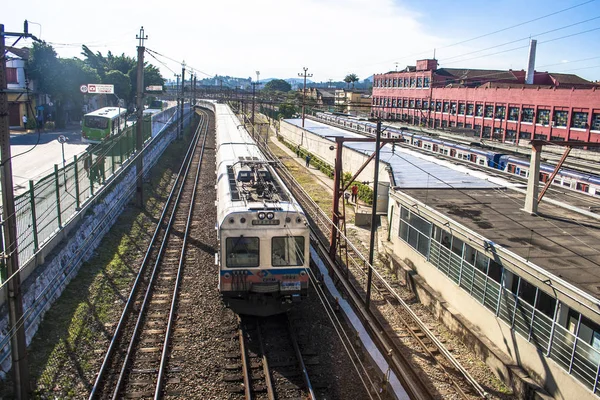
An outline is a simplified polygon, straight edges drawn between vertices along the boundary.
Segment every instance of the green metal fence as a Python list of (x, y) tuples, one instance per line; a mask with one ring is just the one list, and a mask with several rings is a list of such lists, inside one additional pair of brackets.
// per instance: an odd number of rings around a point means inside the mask
[[(120, 134), (100, 144), (90, 146), (86, 151), (63, 166), (55, 165), (52, 173), (36, 181), (29, 181), (29, 189), (15, 198), (18, 252), (19, 261), (21, 265), (28, 261), (44, 243), (52, 238), (98, 191), (132, 156), (135, 152), (135, 137), (136, 133), (135, 124), (128, 127)], [(4, 282), (6, 275), (5, 265), (0, 260), (0, 281)]]

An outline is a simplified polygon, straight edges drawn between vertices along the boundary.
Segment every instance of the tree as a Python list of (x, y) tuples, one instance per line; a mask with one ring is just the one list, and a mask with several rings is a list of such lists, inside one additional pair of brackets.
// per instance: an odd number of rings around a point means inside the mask
[[(164, 86), (165, 81), (160, 73), (159, 69), (151, 64), (146, 63), (144, 69), (144, 87), (153, 86)], [(137, 93), (137, 67), (133, 67), (128, 73), (130, 79), (131, 85), (131, 95), (129, 99), (132, 103)]]
[(131, 96), (131, 84), (129, 76), (118, 70), (112, 70), (107, 72), (102, 83), (114, 85), (114, 91), (116, 96), (120, 99), (127, 101)]
[(346, 76), (343, 81), (347, 84), (347, 88), (348, 88), (350, 83), (352, 83), (352, 87), (354, 90), (354, 83), (359, 81), (359, 79), (356, 74), (352, 73), (347, 75)]
[(288, 118), (292, 118), (296, 112), (296, 108), (293, 104), (285, 103), (281, 103), (278, 108), (279, 110), (279, 118), (284, 118), (284, 119)]
[(101, 81), (96, 71), (77, 58), (69, 59), (59, 59), (51, 45), (44, 43), (34, 43), (27, 64), (27, 74), (30, 79), (35, 79), (38, 90), (43, 93), (49, 95), (51, 100), (55, 105), (53, 110), (46, 108), (47, 112), (52, 112), (58, 127), (63, 127), (65, 122), (78, 118), (83, 104), (83, 96), (79, 89), (82, 84), (96, 83)]
[(289, 92), (291, 89), (291, 85), (287, 82), (285, 80), (279, 79), (275, 79), (270, 81), (264, 85), (264, 90), (267, 91), (272, 91)]
[(52, 46), (45, 42), (39, 43), (34, 41), (26, 67), (28, 78), (35, 80), (39, 91), (51, 95), (57, 91), (60, 86), (59, 62), (55, 51)]

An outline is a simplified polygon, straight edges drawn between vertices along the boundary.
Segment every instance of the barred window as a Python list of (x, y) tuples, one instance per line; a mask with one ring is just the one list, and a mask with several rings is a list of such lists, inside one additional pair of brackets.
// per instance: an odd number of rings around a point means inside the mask
[(592, 117), (592, 124), (591, 129), (596, 130), (600, 130), (600, 113), (594, 113)]
[(554, 118), (553, 120), (556, 126), (562, 127), (566, 127), (567, 126), (568, 116), (568, 111), (562, 111), (556, 110), (554, 114)]
[(494, 106), (492, 105), (486, 105), (485, 108), (485, 118), (492, 118), (494, 113)]
[(522, 122), (525, 122), (532, 123), (534, 119), (534, 109), (532, 108), (523, 108), (523, 113)]
[(418, 88), (423, 87), (423, 79), (422, 77), (418, 77), (417, 80), (417, 86)]
[(476, 107), (476, 116), (481, 117), (483, 116), (483, 105), (479, 104), (477, 104)]
[(505, 106), (496, 106), (495, 118), (503, 119), (505, 118), (506, 108)]
[(587, 112), (574, 112), (572, 118), (571, 125), (574, 129), (575, 128), (585, 129), (587, 124), (588, 114)]
[(518, 121), (519, 114), (519, 110), (520, 111), (518, 107), (509, 107), (509, 111), (508, 120), (511, 121)]
[(458, 114), (460, 115), (464, 115), (465, 113), (466, 106), (465, 103), (459, 103), (458, 108)]
[(548, 125), (550, 120), (550, 110), (538, 110), (538, 112), (536, 122), (537, 124)]
[(474, 104), (467, 104), (467, 111), (466, 113), (468, 116), (472, 116), (474, 112)]
[(430, 79), (429, 77), (425, 77), (423, 81), (423, 87), (428, 88), (430, 87)]

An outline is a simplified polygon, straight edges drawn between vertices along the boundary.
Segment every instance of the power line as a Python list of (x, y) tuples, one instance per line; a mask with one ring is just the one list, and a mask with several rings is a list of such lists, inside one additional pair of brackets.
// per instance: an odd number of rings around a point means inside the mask
[(456, 59), (468, 55), (473, 54), (487, 50), (500, 47), (521, 41), (530, 39), (534, 37), (537, 37), (561, 30), (588, 22), (598, 19), (600, 19), (600, 16), (596, 16), (596, 17), (581, 21), (571, 24), (540, 33), (531, 35), (518, 39), (496, 45), (481, 49), (462, 54), (463, 55), (458, 55), (446, 58), (445, 60)]
[[(148, 51), (165, 58), (180, 65), (181, 65), (181, 61), (172, 58), (162, 54), (156, 51), (146, 48), (146, 51)], [(204, 72), (198, 68), (194, 66), (188, 65), (188, 66), (196, 71), (201, 73), (207, 76), (208, 77), (212, 77), (215, 76)]]
[[(450, 62), (445, 64), (453, 64), (461, 62), (468, 61), (481, 58), (505, 53), (513, 51), (520, 49), (526, 48), (530, 45), (526, 45), (517, 47), (497, 52), (493, 53), (489, 53), (479, 56), (469, 58)], [(572, 34), (566, 35), (560, 37), (538, 42), (538, 45), (552, 42), (564, 39), (571, 37), (580, 35), (595, 31), (600, 30), (600, 27), (599, 27)]]
[(597, 1), (595, 0), (590, 0), (583, 2), (567, 8), (559, 10), (555, 12), (520, 23), (504, 28), (468, 39), (453, 43), (445, 46), (439, 47), (422, 52), (416, 53), (398, 58), (378, 63), (376, 64), (382, 64), (396, 61), (404, 59), (411, 59), (417, 56), (424, 54), (430, 54), (437, 49), (444, 49), (452, 47), (479, 39), (499, 33), (537, 21), (574, 9), (579, 7)]

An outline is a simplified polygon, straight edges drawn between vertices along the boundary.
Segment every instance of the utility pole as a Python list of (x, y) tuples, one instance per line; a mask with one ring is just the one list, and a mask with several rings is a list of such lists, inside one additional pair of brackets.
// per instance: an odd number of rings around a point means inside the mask
[[(179, 84), (179, 74), (175, 74), (176, 80), (176, 100), (177, 108), (176, 113), (178, 118), (180, 114), (179, 106), (180, 108), (180, 103)], [(178, 129), (177, 133), (177, 137), (178, 139), (180, 135), (179, 130), (180, 126), (181, 125), (177, 124), (177, 129)]]
[(369, 310), (371, 295), (372, 277), (373, 271), (374, 249), (375, 235), (377, 228), (376, 226), (377, 218), (378, 180), (379, 172), (380, 145), (381, 139), (381, 128), (382, 126), (381, 119), (378, 118), (376, 128), (376, 142), (375, 149), (373, 193), (371, 226), (369, 256), (369, 266), (367, 282), (366, 305), (367, 310)]
[(180, 128), (179, 130), (180, 134), (179, 138), (183, 136), (183, 127), (184, 109), (185, 91), (184, 93), (185, 87), (185, 67), (186, 65), (184, 60), (182, 63), (182, 71), (181, 78), (182, 76), (181, 83), (182, 81), (181, 92), (181, 99), (180, 120)]
[(18, 255), (16, 218), (12, 172), (9, 123), (9, 113), (7, 93), (6, 58), (5, 37), (18, 37), (17, 42), (25, 36), (39, 41), (36, 37), (28, 33), (28, 22), (24, 21), (24, 33), (4, 32), (4, 25), (0, 23), (0, 177), (2, 196), (2, 213), (4, 240), (4, 249), (3, 254), (6, 263), (7, 289), (9, 316), (9, 332), (11, 347), (12, 367), (15, 395), (18, 400), (25, 400), (29, 398), (30, 388), (25, 329), (25, 322), (23, 318), (23, 307)]
[(143, 101), (144, 79), (144, 54), (145, 50), (144, 41), (149, 38), (144, 33), (143, 25), (140, 30), (140, 34), (135, 36), (139, 41), (137, 49), (138, 53), (137, 58), (137, 110), (136, 135), (136, 151), (137, 155), (136, 162), (137, 179), (136, 184), (136, 206), (143, 209), (143, 157), (141, 153), (143, 146), (143, 135), (142, 131), (143, 125)]
[(312, 74), (308, 74), (307, 72), (308, 68), (307, 67), (303, 67), (303, 73), (298, 73), (298, 76), (304, 78), (303, 92), (302, 109), (302, 128), (304, 128), (305, 124), (305, 107), (306, 87), (306, 81), (307, 77), (311, 77), (314, 75)]
[(195, 106), (196, 102), (196, 96), (197, 78), (197, 74), (194, 74), (193, 81), (193, 103)]
[(252, 101), (251, 120), (252, 128), (254, 131), (255, 113), (255, 98), (256, 82), (251, 82), (252, 86)]

